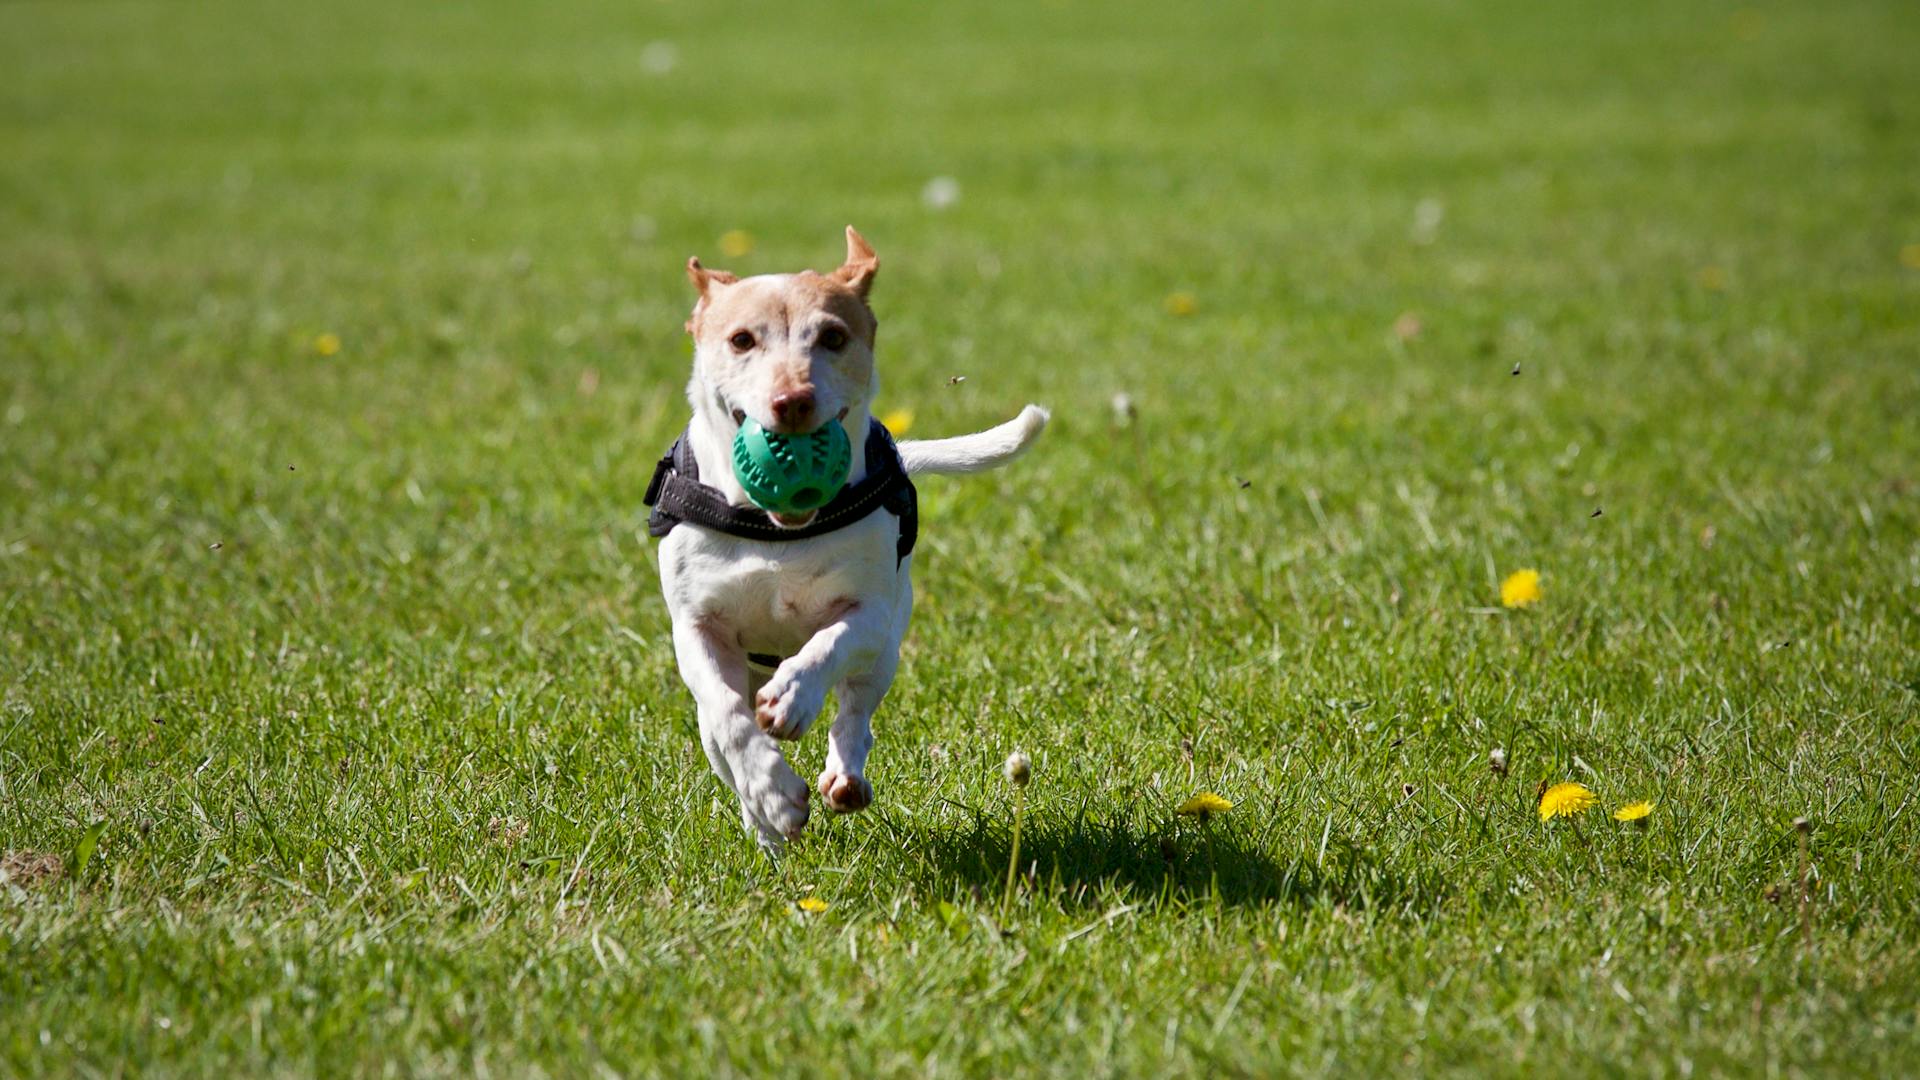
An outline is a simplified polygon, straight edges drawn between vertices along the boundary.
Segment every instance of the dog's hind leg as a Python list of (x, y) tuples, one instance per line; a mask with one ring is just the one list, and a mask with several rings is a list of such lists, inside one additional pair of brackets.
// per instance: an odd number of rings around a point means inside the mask
[(769, 851), (777, 851), (800, 832), (807, 822), (809, 794), (806, 784), (792, 770), (775, 741), (755, 724), (748, 691), (748, 672), (744, 654), (721, 635), (684, 619), (674, 620), (674, 639), (680, 672), (697, 703), (702, 742), (716, 773), (734, 789), (741, 802), (743, 822)]
[(838, 710), (829, 732), (829, 745), (824, 767), (816, 786), (830, 809), (838, 813), (850, 813), (867, 808), (873, 797), (871, 785), (864, 776), (864, 768), (873, 744), (871, 720), (890, 687), (897, 669), (898, 653), (896, 648), (886, 650), (870, 670), (847, 678), (836, 687)]

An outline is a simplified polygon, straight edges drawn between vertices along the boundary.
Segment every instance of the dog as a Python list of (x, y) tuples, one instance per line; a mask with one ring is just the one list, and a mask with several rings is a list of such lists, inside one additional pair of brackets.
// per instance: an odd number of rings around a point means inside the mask
[[(714, 773), (737, 794), (744, 826), (770, 853), (778, 854), (806, 825), (813, 790), (837, 813), (859, 812), (874, 799), (865, 768), (873, 745), (872, 720), (895, 676), (912, 606), (911, 551), (918, 527), (913, 475), (971, 473), (1001, 466), (1023, 453), (1041, 435), (1050, 414), (1031, 403), (1012, 421), (968, 436), (896, 443), (869, 413), (878, 389), (875, 349), (877, 321), (868, 301), (879, 264), (873, 248), (849, 225), (844, 263), (831, 273), (802, 272), (740, 278), (689, 259), (686, 271), (698, 295), (686, 328), (696, 347), (687, 393), (692, 416), (680, 440), (659, 463), (648, 491), (651, 531), (662, 538), (657, 557), (679, 671), (697, 706), (700, 740)], [(801, 436), (838, 419), (853, 445), (846, 485), (831, 503), (803, 514), (768, 513), (753, 506), (730, 466), (732, 439), (749, 417), (771, 432)], [(813, 726), (831, 689), (837, 702), (823, 771), (811, 789), (791, 768), (777, 741), (799, 739)]]

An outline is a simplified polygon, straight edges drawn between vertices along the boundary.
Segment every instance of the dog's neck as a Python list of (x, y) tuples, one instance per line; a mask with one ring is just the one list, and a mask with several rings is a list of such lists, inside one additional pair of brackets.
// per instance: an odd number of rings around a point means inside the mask
[[(734, 474), (732, 463), (732, 443), (738, 427), (717, 402), (698, 400), (712, 395), (696, 392), (693, 414), (688, 431), (701, 483), (719, 490), (733, 506), (753, 505)], [(856, 484), (867, 476), (865, 447), (870, 424), (870, 411), (864, 405), (851, 409), (842, 423), (851, 443), (851, 466), (847, 484)]]

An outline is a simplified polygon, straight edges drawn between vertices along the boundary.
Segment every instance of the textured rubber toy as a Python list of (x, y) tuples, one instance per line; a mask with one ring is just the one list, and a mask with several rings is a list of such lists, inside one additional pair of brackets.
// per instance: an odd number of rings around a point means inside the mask
[(752, 503), (767, 511), (793, 515), (817, 509), (829, 502), (844, 485), (849, 472), (851, 448), (848, 436), (837, 419), (806, 435), (788, 435), (769, 432), (749, 417), (740, 428), (732, 443), (732, 464), (736, 476)]

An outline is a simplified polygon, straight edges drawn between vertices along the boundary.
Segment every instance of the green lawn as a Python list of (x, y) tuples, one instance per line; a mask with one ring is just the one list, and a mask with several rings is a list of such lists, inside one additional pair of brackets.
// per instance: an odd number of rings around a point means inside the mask
[[(1920, 16), (1910, 3), (1062, 4), (349, 3), (13, 0), (0, 6), (0, 967), (0, 1074), (1104, 1075), (1445, 1072), (1535, 1075), (1913, 1074), (1920, 1057)], [(883, 408), (911, 408), (915, 436), (974, 430), (1039, 400), (1056, 419), (1031, 457), (991, 477), (923, 481), (917, 619), (878, 731), (871, 812), (816, 822), (778, 866), (758, 852), (703, 758), (671, 652), (640, 493), (685, 412), (687, 255), (744, 273), (833, 265), (851, 221), (878, 247)], [(1021, 860), (1037, 872), (1002, 906), (1014, 806), (999, 764), (1015, 748), (1033, 755)], [(1539, 822), (1534, 792), (1544, 780), (1585, 782), (1602, 804), (1574, 821)], [(1504, 610), (1500, 580), (1540, 570), (1542, 601)], [(1204, 825), (1174, 811), (1202, 788), (1238, 804)], [(1644, 832), (1606, 816), (1640, 798), (1658, 803)], [(1800, 816), (1810, 821), (1810, 903), (1798, 892)], [(793, 750), (811, 777), (825, 749), (821, 730)], [(951, 207), (922, 198), (937, 176), (960, 184)]]

